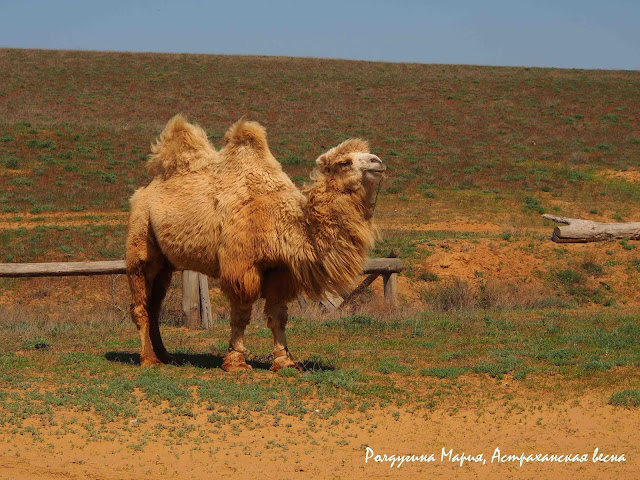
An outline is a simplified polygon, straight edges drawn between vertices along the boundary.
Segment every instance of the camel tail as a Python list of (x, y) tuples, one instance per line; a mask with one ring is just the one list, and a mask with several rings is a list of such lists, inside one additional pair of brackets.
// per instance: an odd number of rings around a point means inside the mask
[(268, 147), (266, 135), (266, 129), (258, 123), (253, 121), (248, 121), (241, 119), (230, 127), (230, 129), (225, 133), (224, 142), (227, 146), (233, 146), (237, 147), (244, 146), (248, 146), (255, 150), (262, 152), (268, 152)]
[(151, 154), (147, 164), (147, 169), (151, 175), (167, 178), (175, 175), (187, 173), (202, 169), (216, 159), (217, 153), (210, 143), (204, 130), (197, 125), (188, 123), (182, 115), (175, 115), (167, 124), (164, 129), (151, 147)]

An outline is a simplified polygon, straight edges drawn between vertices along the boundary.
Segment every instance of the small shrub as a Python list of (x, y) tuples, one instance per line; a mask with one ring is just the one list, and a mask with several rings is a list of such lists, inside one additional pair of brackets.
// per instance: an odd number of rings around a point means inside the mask
[(8, 156), (3, 158), (5, 167), (9, 169), (18, 169), (19, 167), (19, 163), (17, 158), (12, 156)]
[(436, 274), (432, 272), (426, 272), (421, 274), (420, 274), (418, 278), (426, 282), (434, 282), (439, 280), (439, 276)]
[(31, 186), (35, 183), (32, 179), (24, 177), (16, 177), (11, 183), (17, 186)]
[(386, 374), (394, 373), (409, 374), (413, 371), (409, 366), (401, 364), (396, 356), (391, 358), (384, 358), (379, 361), (376, 367), (376, 369), (379, 373)]
[(576, 352), (574, 349), (565, 348), (561, 348), (549, 352), (546, 356), (546, 360), (551, 364), (555, 366), (562, 366), (571, 365), (575, 364), (575, 360)]
[(620, 240), (620, 244), (624, 249), (629, 251), (635, 249), (635, 245), (632, 244), (627, 242), (626, 240), (622, 240), (621, 242)]
[(294, 155), (287, 155), (279, 159), (280, 161), (283, 165), (287, 165), (296, 166), (301, 164), (302, 163), (302, 159), (298, 156)]
[(542, 215), (545, 211), (540, 202), (537, 198), (530, 196), (526, 196), (524, 200), (523, 212), (525, 213), (533, 211), (538, 213)]
[(587, 371), (603, 371), (608, 370), (613, 367), (615, 363), (611, 361), (596, 360), (592, 360), (584, 363), (582, 368)]
[(488, 362), (477, 365), (473, 370), (477, 373), (485, 373), (489, 375), (494, 378), (502, 379), (504, 374), (508, 373), (516, 368), (521, 362), (519, 359), (506, 359), (501, 361), (493, 362)]
[(53, 140), (47, 139), (31, 139), (27, 142), (27, 146), (31, 148), (42, 149), (47, 149), (52, 150), (56, 148), (56, 144)]
[(443, 285), (431, 294), (431, 300), (439, 310), (446, 311), (451, 311), (467, 309), (471, 309), (478, 304), (469, 283), (459, 278), (454, 278)]
[(568, 269), (557, 272), (556, 276), (563, 284), (568, 285), (573, 285), (577, 284), (582, 283), (584, 278), (580, 273), (575, 271), (571, 269)]
[(607, 122), (611, 124), (617, 124), (619, 120), (619, 115), (610, 113), (608, 114), (601, 115), (601, 120), (605, 122)]
[(640, 406), (640, 390), (630, 389), (615, 393), (611, 396), (609, 400), (609, 404), (616, 406), (632, 407), (636, 407)]
[(601, 275), (603, 271), (603, 267), (602, 266), (592, 262), (584, 262), (581, 267), (584, 270), (589, 274), (593, 276), (597, 276)]
[(576, 170), (570, 170), (566, 175), (567, 180), (571, 183), (576, 183), (593, 180), (593, 176), (589, 173)]
[(115, 173), (111, 172), (99, 172), (99, 176), (102, 181), (109, 184), (113, 184), (115, 183), (117, 179), (117, 175)]
[(26, 340), (22, 343), (21, 347), (22, 349), (37, 350), (44, 350), (50, 348), (50, 343), (46, 340), (40, 337), (37, 337), (32, 339)]

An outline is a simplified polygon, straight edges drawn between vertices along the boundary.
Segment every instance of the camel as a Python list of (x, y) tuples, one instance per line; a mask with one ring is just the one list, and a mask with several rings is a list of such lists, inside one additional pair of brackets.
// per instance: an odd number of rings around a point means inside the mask
[(141, 338), (140, 362), (142, 366), (169, 363), (173, 360), (164, 346), (159, 329), (160, 308), (174, 269), (189, 269), (220, 279), (221, 290), (230, 300), (231, 338), (222, 366), (225, 371), (249, 370), (245, 355), (244, 332), (250, 320), (253, 302), (265, 298), (264, 313), (273, 337), (272, 371), (291, 366), (300, 369), (289, 352), (285, 332), (288, 316), (287, 304), (302, 292), (313, 298), (320, 298), (327, 292), (343, 292), (361, 272), (367, 253), (379, 235), (372, 219), (376, 188), (386, 168), (378, 157), (370, 153), (368, 143), (361, 139), (346, 140), (318, 157), (309, 185), (301, 190), (294, 185), (269, 150), (265, 128), (255, 121), (239, 120), (227, 131), (220, 151), (212, 147), (203, 128), (178, 115), (170, 120), (152, 147), (147, 166), (153, 180), (132, 195), (126, 246), (126, 269), (132, 295), (131, 315)]

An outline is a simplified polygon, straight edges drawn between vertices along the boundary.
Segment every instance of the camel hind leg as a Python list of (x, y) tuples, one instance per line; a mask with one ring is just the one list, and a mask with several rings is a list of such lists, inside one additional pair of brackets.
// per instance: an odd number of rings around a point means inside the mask
[(149, 218), (146, 189), (140, 189), (131, 197), (131, 213), (126, 244), (126, 268), (132, 297), (131, 310), (131, 317), (139, 332), (141, 343), (140, 361), (142, 365), (152, 365), (166, 362), (171, 359), (162, 342), (159, 329), (159, 321), (160, 307), (170, 281), (172, 267), (162, 253), (154, 237)]
[(155, 354), (151, 338), (151, 325), (149, 311), (149, 302), (152, 295), (153, 283), (153, 278), (150, 279), (141, 264), (140, 267), (128, 272), (128, 277), (132, 295), (131, 312), (131, 317), (137, 328), (141, 340), (140, 361), (141, 365), (146, 366), (163, 363)]
[(155, 277), (153, 281), (148, 309), (149, 315), (149, 333), (152, 349), (159, 361), (163, 363), (173, 363), (173, 357), (169, 354), (164, 345), (161, 336), (159, 326), (159, 319), (163, 300), (170, 285), (173, 271), (173, 268), (165, 266)]
[(173, 268), (164, 263), (160, 266), (155, 263), (144, 263), (140, 262), (137, 268), (133, 268), (128, 274), (132, 295), (131, 316), (139, 332), (141, 343), (140, 361), (142, 366), (167, 363), (171, 363), (173, 359), (164, 346), (159, 329), (159, 319), (162, 302), (170, 285)]

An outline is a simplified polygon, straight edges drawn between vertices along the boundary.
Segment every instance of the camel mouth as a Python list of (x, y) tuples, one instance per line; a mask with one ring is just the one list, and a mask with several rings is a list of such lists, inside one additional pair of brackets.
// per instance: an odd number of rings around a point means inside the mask
[(372, 174), (379, 175), (383, 174), (386, 170), (386, 166), (382, 166), (378, 168), (376, 168), (366, 169), (365, 172), (368, 173)]

